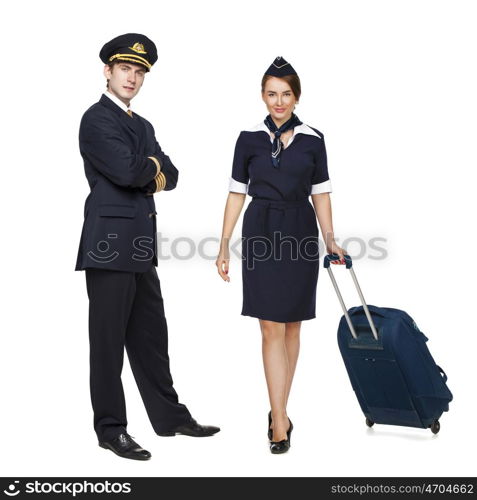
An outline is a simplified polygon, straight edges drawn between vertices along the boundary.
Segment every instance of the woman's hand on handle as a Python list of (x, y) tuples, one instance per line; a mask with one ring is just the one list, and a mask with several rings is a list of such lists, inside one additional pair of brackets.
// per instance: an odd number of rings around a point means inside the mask
[(346, 251), (340, 247), (334, 242), (336, 241), (333, 241), (327, 245), (327, 252), (330, 254), (335, 254), (339, 255), (340, 259), (339, 260), (331, 261), (332, 264), (337, 264), (341, 265), (345, 264), (345, 261), (344, 256), (346, 253)]

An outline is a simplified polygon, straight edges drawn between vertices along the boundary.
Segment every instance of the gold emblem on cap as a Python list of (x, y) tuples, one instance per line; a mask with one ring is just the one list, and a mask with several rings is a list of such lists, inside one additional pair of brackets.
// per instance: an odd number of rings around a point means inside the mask
[(132, 47), (128, 47), (132, 50), (136, 52), (141, 54), (145, 54), (147, 53), (144, 49), (144, 45), (140, 43), (136, 42)]

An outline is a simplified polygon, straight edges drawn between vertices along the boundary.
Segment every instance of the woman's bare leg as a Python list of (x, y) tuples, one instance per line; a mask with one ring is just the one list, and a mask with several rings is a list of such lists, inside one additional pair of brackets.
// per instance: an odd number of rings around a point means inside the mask
[(288, 374), (286, 394), (286, 404), (287, 404), (290, 391), (297, 363), (300, 346), (300, 336), (301, 322), (291, 322), (284, 324), (286, 325), (285, 336), (285, 340), (288, 362)]
[(280, 441), (287, 438), (286, 434), (289, 427), (289, 423), (286, 411), (287, 387), (289, 375), (289, 371), (288, 360), (285, 337), (286, 333), (286, 324), (282, 323), (265, 320), (259, 320), (262, 334), (262, 352), (265, 374), (268, 390), (272, 414), (273, 424), (273, 441)]

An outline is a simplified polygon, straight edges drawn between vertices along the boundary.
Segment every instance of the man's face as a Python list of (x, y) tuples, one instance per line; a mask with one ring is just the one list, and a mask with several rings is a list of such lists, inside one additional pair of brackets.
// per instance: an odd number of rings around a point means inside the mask
[(109, 80), (109, 91), (111, 92), (128, 105), (133, 96), (134, 98), (139, 91), (145, 78), (146, 70), (143, 66), (134, 64), (132, 63), (120, 62), (114, 65), (112, 71), (108, 65), (105, 65), (104, 72), (105, 77)]

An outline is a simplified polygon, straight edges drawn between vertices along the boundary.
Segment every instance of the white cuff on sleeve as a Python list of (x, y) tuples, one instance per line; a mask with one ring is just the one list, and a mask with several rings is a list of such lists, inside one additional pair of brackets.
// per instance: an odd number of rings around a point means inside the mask
[(311, 195), (312, 194), (319, 194), (323, 193), (332, 192), (331, 184), (330, 180), (328, 180), (321, 183), (316, 184), (312, 185)]
[(229, 191), (238, 193), (247, 194), (248, 189), (248, 185), (237, 181), (231, 177), (230, 180), (229, 187)]

